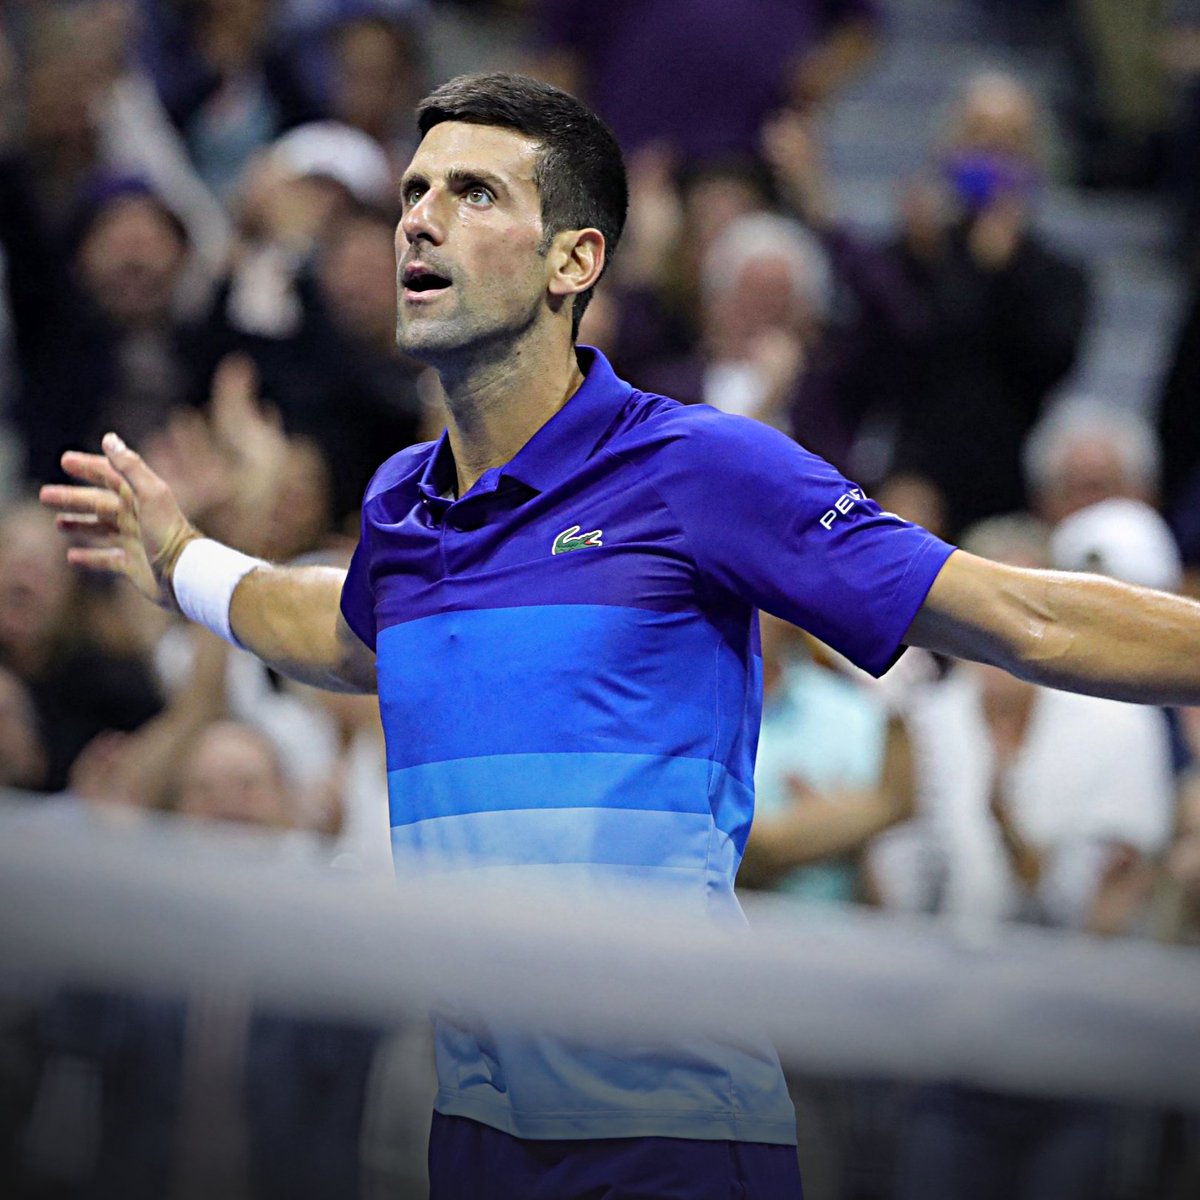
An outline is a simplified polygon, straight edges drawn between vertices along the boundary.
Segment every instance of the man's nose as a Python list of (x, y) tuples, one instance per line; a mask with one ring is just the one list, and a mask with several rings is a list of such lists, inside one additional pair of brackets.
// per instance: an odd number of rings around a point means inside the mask
[(440, 244), (445, 238), (445, 225), (439, 193), (431, 187), (416, 203), (411, 206), (401, 219), (400, 226), (405, 239), (410, 243), (422, 238), (434, 244)]

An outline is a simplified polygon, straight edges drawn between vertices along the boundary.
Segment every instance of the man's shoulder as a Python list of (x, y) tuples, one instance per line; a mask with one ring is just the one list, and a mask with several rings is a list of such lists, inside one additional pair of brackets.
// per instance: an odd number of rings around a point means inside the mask
[(748, 482), (785, 471), (788, 476), (820, 474), (821, 460), (785, 433), (748, 417), (723, 412), (706, 404), (684, 404), (650, 392), (634, 391), (616, 428), (604, 448), (622, 461), (634, 463), (652, 476), (699, 476), (717, 483), (723, 478)]
[(640, 391), (634, 388), (619, 424), (605, 447), (619, 457), (642, 457), (650, 454), (671, 459), (690, 459), (704, 466), (717, 462), (729, 463), (764, 452), (807, 453), (790, 437), (753, 419), (723, 412), (708, 405), (683, 403), (655, 393)]

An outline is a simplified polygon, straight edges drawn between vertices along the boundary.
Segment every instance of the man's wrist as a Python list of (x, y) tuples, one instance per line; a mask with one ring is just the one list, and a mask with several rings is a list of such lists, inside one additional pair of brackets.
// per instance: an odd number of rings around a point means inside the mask
[(169, 537), (161, 550), (151, 562), (151, 569), (158, 583), (162, 605), (175, 611), (181, 611), (174, 590), (174, 576), (177, 564), (186, 546), (195, 541), (202, 539), (205, 535), (188, 522)]
[(230, 606), (234, 592), (245, 575), (260, 567), (268, 565), (264, 560), (251, 557), (213, 540), (199, 536), (188, 539), (177, 552), (170, 579), (170, 586), (179, 609), (189, 619), (207, 628), (240, 649), (241, 644), (233, 633), (230, 621)]

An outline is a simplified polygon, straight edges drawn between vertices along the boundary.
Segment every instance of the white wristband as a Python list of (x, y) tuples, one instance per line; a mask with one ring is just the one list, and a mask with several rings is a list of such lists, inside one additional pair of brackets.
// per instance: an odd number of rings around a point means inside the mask
[(262, 560), (253, 558), (211, 539), (201, 538), (189, 542), (180, 554), (172, 575), (172, 584), (177, 604), (186, 617), (217, 634), (236, 647), (241, 647), (230, 628), (229, 610), (233, 594), (238, 584), (245, 575), (259, 567), (268, 565)]

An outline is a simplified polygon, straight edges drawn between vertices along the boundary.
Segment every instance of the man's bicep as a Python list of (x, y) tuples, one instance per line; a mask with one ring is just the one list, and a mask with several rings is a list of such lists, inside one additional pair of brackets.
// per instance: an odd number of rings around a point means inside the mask
[(372, 694), (377, 691), (376, 658), (374, 653), (351, 628), (340, 610), (337, 615), (336, 636), (341, 656), (339, 674), (350, 690)]

